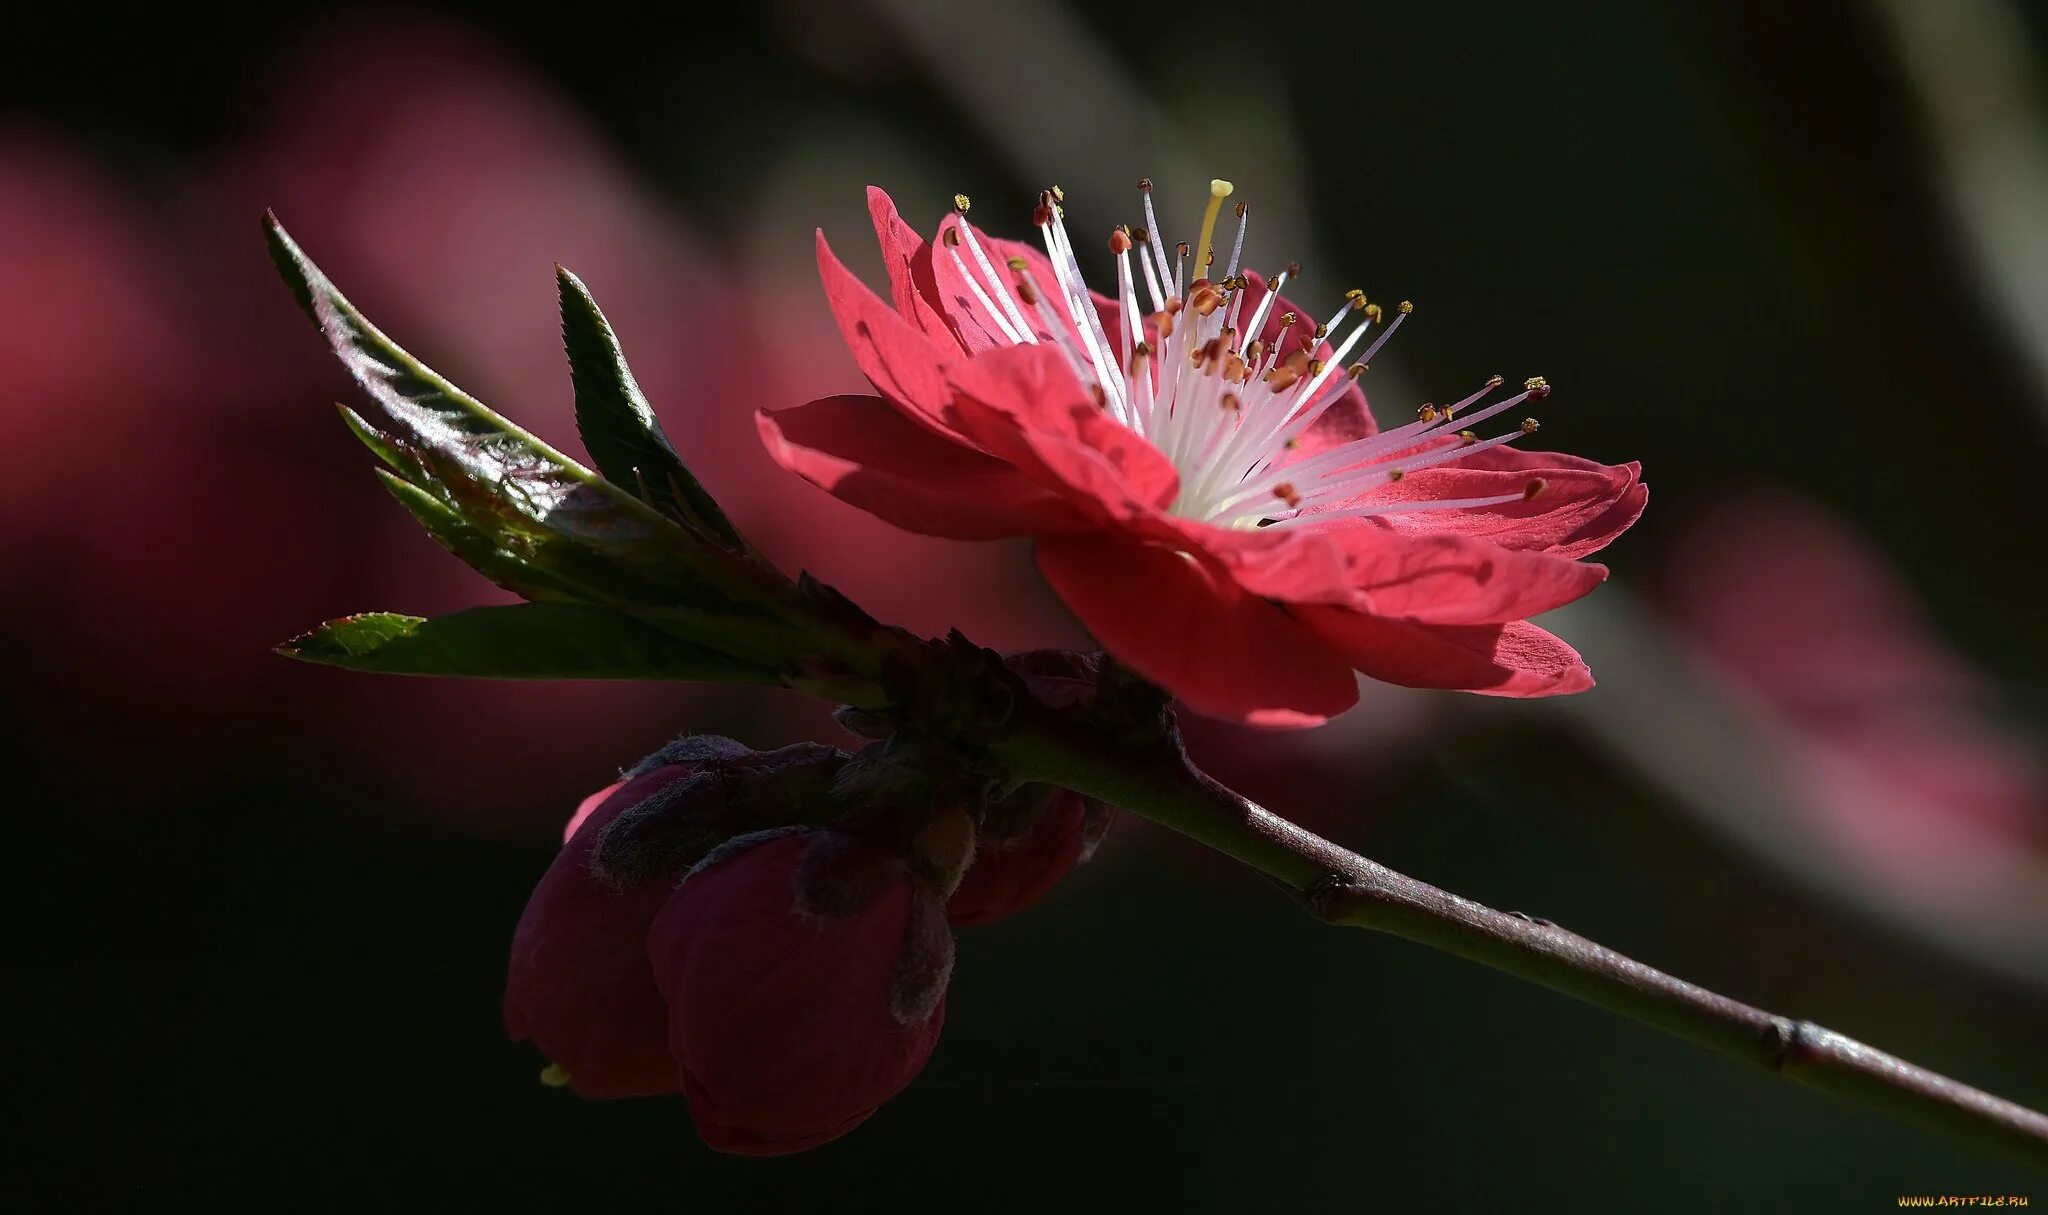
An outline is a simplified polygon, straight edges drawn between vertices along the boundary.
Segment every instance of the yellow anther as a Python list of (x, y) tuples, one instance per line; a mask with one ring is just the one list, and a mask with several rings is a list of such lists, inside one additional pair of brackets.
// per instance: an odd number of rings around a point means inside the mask
[(1478, 443), (1478, 438), (1475, 432), (1470, 429), (1459, 431), (1459, 437), (1462, 441), (1464, 445), (1468, 446)]
[(1408, 300), (1403, 300), (1398, 305), (1399, 312), (1403, 314), (1411, 314), (1414, 310), (1414, 304)]
[(1520, 426), (1521, 433), (1527, 435), (1536, 433), (1540, 428), (1540, 423), (1535, 417), (1529, 417), (1524, 419)]
[(1363, 309), (1369, 321), (1376, 323), (1380, 322), (1383, 316), (1383, 309), (1378, 303), (1367, 303)]
[(1533, 376), (1524, 381), (1524, 389), (1532, 392), (1546, 390), (1550, 387), (1543, 376)]
[(963, 215), (969, 211), (971, 203), (969, 197), (963, 193), (956, 193), (953, 197), (953, 204), (957, 212)]
[(557, 1088), (565, 1087), (570, 1081), (569, 1073), (558, 1064), (550, 1063), (538, 1073), (540, 1082), (546, 1087)]

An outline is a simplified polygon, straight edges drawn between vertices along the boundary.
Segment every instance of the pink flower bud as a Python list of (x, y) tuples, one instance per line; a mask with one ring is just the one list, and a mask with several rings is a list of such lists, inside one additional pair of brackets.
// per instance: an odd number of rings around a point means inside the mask
[(749, 846), (744, 837), (705, 859), (670, 897), (656, 919), (646, 945), (660, 989), (669, 1002), (668, 1041), (699, 1133), (716, 1150), (745, 1155), (783, 1154), (822, 1144), (855, 1128), (920, 1072), (939, 1036), (954, 949), (937, 897), (913, 884), (901, 858), (877, 849), (858, 857), (859, 845), (833, 831), (767, 833)]
[(1018, 913), (1044, 895), (1093, 851), (1107, 825), (1110, 810), (1101, 804), (1068, 791), (1058, 790), (1023, 831), (1007, 838), (986, 831), (982, 834), (972, 863), (946, 905), (948, 920), (958, 928), (992, 923)]
[(572, 821), (572, 834), (533, 892), (515, 932), (502, 1014), (513, 1039), (532, 1039), (577, 1093), (589, 1097), (626, 1097), (676, 1091), (678, 1083), (666, 1046), (667, 1010), (646, 959), (645, 943), (649, 927), (673, 888), (664, 882), (620, 892), (598, 881), (589, 870), (593, 844), (605, 826), (629, 808), (696, 771), (695, 763), (656, 767), (585, 800)]

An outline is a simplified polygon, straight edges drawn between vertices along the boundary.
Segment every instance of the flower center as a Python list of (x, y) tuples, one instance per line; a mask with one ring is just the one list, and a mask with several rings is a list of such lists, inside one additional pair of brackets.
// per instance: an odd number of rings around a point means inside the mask
[[(1522, 492), (1466, 499), (1403, 499), (1398, 491), (1378, 492), (1415, 470), (1451, 463), (1535, 432), (1533, 417), (1503, 435), (1481, 439), (1473, 427), (1551, 391), (1542, 377), (1529, 378), (1520, 393), (1487, 403), (1504, 380), (1494, 375), (1480, 390), (1450, 405), (1424, 404), (1415, 422), (1292, 460), (1305, 435), (1337, 404), (1414, 309), (1407, 300), (1388, 311), (1352, 289), (1325, 322), (1309, 330), (1292, 310), (1273, 316), (1282, 288), (1301, 271), (1297, 263), (1272, 276), (1262, 293), (1239, 271), (1249, 209), (1235, 204), (1236, 230), (1222, 274), (1215, 275), (1217, 220), (1234, 187), (1228, 181), (1213, 180), (1192, 259), (1184, 241), (1169, 263), (1147, 179), (1139, 181), (1145, 225), (1112, 231), (1108, 245), (1116, 260), (1116, 310), (1106, 318), (1086, 286), (1063, 215), (1064, 195), (1056, 185), (1041, 194), (1034, 216), (1056, 281), (1042, 285), (1024, 258), (1009, 259), (1010, 280), (1001, 275), (965, 220), (945, 229), (942, 242), (971, 294), (976, 319), (1010, 345), (1051, 344), (1115, 419), (1153, 444), (1179, 470), (1182, 488), (1170, 510), (1178, 515), (1225, 527), (1298, 526), (1398, 513), (1490, 507), (1535, 496), (1543, 482), (1533, 480)], [(1142, 277), (1152, 308), (1140, 310), (1136, 284)], [(1347, 369), (1342, 364), (1371, 335), (1371, 340)], [(956, 210), (965, 215), (969, 199), (955, 195)]]

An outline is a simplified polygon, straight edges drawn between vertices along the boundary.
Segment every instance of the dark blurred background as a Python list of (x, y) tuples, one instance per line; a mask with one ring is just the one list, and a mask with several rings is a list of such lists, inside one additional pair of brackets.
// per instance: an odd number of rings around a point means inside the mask
[(0, 415), (8, 434), (0, 637), (12, 676), (8, 1115), (1, 1193), (25, 1210), (185, 1198), (198, 1207), (715, 1204), (721, 1209), (1278, 1209), (1875, 1210), (1903, 1194), (2048, 1194), (2019, 1171), (1506, 978), (1394, 940), (1319, 928), (1250, 875), (1126, 816), (1103, 853), (1028, 916), (963, 935), (945, 1038), (922, 1080), (852, 1137), (793, 1160), (723, 1159), (698, 1145), (680, 1101), (587, 1104), (536, 1083), (537, 1056), (505, 1041), (496, 1010), (510, 928), (576, 800), (678, 729), (722, 731), (759, 746), (838, 736), (821, 709), (784, 696), (634, 685), (448, 685), (343, 675), (277, 660), (267, 647), (322, 619), (366, 608), (428, 613), (497, 598), (389, 503), (329, 407), (350, 390), (270, 276), (255, 220), (270, 205), (370, 316), (483, 399), (573, 447), (549, 266), (575, 268), (605, 305), (684, 455), (772, 555), (839, 584), (884, 618), (1013, 647), (1074, 637), (1019, 549), (904, 538), (776, 471), (755, 448), (750, 413), (858, 384), (814, 286), (811, 229), (872, 274), (862, 186), (881, 183), (920, 224), (965, 190), (989, 229), (1023, 230), (1035, 189), (1057, 179), (1086, 227), (1131, 218), (1137, 176), (1158, 178), (1168, 229), (1190, 227), (1207, 177), (1230, 176), (1253, 205), (1252, 262), (1306, 261), (1315, 286), (1420, 302), (1369, 386), (1384, 418), (1497, 371), (1556, 383), (1544, 438), (1591, 458), (1646, 462), (1651, 513), (1607, 555), (1618, 580), (1555, 626), (1588, 653), (1603, 686), (1570, 702), (1518, 704), (1372, 688), (1360, 711), (1317, 733), (1271, 736), (1195, 724), (1196, 757), (1250, 794), (1383, 861), (1473, 898), (1541, 915), (1727, 994), (1828, 1025), (2037, 1107), (2048, 1102), (2048, 654), (2042, 465), (2048, 408), (2048, 7), (2019, 0), (1241, 6), (786, 0), (711, 10), (436, 6), (123, 13), (51, 5), (15, 18), (0, 117)]

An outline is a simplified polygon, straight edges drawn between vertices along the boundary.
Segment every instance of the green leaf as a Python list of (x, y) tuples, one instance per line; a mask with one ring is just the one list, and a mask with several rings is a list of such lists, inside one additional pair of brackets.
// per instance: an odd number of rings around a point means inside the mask
[(683, 600), (710, 604), (719, 598), (693, 560), (703, 543), (660, 510), (600, 476), (488, 408), (409, 354), (366, 320), (270, 216), (265, 217), (271, 253), (292, 290), (358, 384), (378, 404), (381, 424), (350, 415), (351, 429), (382, 458), (502, 551), (519, 561), (578, 559), (585, 568), (612, 566), (618, 588), (632, 588), (632, 598), (607, 595), (606, 602), (655, 606)]
[(674, 450), (630, 370), (615, 332), (582, 282), (571, 271), (557, 265), (564, 342), (571, 369), (579, 432), (599, 471), (614, 484), (637, 491), (647, 501), (673, 513), (729, 550), (740, 551), (746, 547), (715, 501), (696, 480)]
[(777, 681), (772, 671), (678, 640), (619, 612), (576, 604), (533, 603), (476, 608), (432, 619), (391, 613), (366, 613), (333, 620), (276, 648), (279, 653), (299, 660), (353, 670), (396, 674), (511, 679), (626, 679), (771, 684)]

